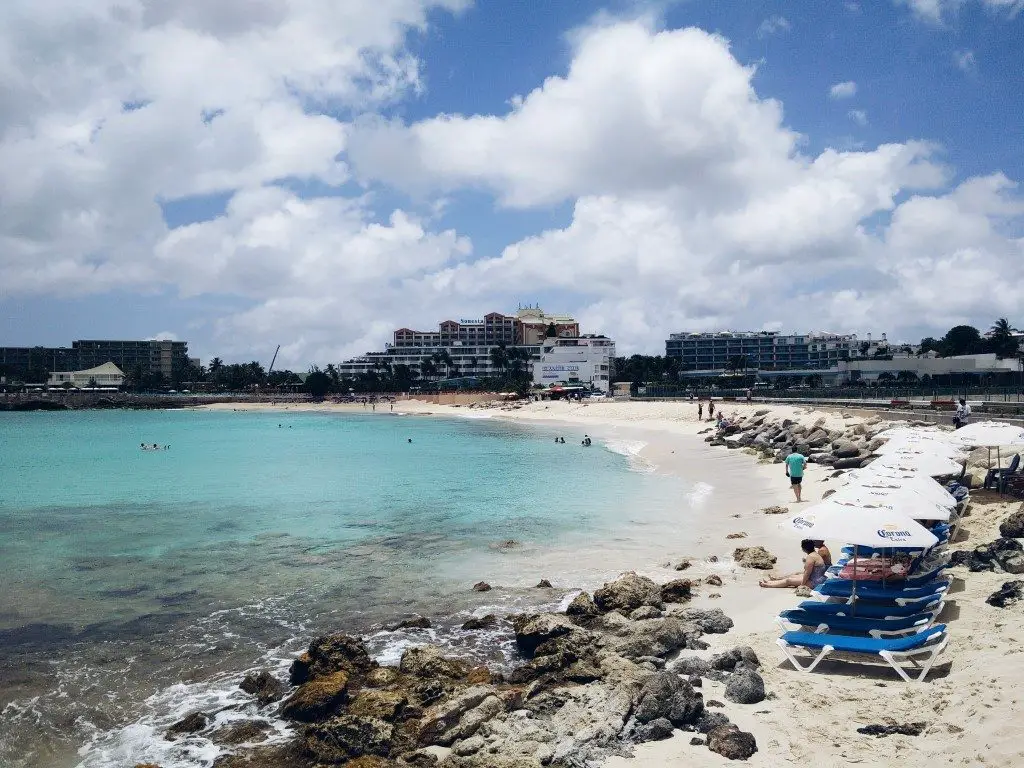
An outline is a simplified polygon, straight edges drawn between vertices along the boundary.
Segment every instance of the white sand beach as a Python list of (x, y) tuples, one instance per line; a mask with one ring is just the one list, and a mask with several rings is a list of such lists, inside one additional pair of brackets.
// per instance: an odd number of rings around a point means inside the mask
[[(713, 645), (707, 654), (749, 644), (759, 656), (769, 699), (757, 705), (729, 707), (730, 718), (757, 738), (758, 752), (748, 761), (751, 766), (904, 766), (909, 761), (939, 766), (1017, 766), (1024, 763), (1024, 745), (1016, 734), (1024, 709), (1024, 610), (1020, 604), (1003, 609), (987, 606), (985, 598), (1013, 577), (1003, 573), (957, 571), (941, 622), (949, 623), (951, 642), (926, 683), (904, 683), (888, 668), (825, 661), (813, 674), (797, 673), (784, 659), (775, 642), (780, 633), (773, 617), (798, 601), (791, 589), (764, 590), (756, 584), (766, 572), (707, 562), (708, 556), (728, 556), (734, 546), (763, 545), (779, 557), (777, 572), (793, 572), (800, 568), (801, 554), (796, 541), (778, 528), (783, 516), (767, 516), (760, 511), (771, 505), (795, 506), (782, 467), (746, 457), (760, 495), (724, 512), (714, 525), (703, 526), (695, 551), (665, 553), (692, 559), (694, 565), (683, 573), (656, 563), (635, 562), (633, 569), (660, 582), (681, 576), (698, 579), (715, 572), (723, 578), (722, 587), (701, 586), (693, 605), (722, 608), (736, 622), (729, 634), (706, 637)], [(471, 413), (524, 422), (565, 424), (567, 441), (577, 441), (588, 432), (596, 441), (625, 437), (646, 443), (640, 455), (663, 472), (686, 474), (694, 440), (680, 441), (680, 435), (692, 436), (711, 425), (696, 420), (696, 404), (681, 402), (538, 403), (467, 408), (400, 400), (394, 411), (411, 414), (457, 416)], [(719, 766), (730, 762), (704, 747), (689, 745), (691, 734), (678, 733), (670, 740), (639, 745), (633, 758), (612, 758), (608, 768), (669, 768), (673, 766)], [(997, 539), (999, 522), (1022, 505), (977, 490), (954, 548), (968, 548)], [(722, 403), (726, 415), (768, 408), (772, 416), (810, 424), (824, 417), (827, 428), (842, 428), (865, 418), (851, 413), (814, 411), (806, 408)], [(858, 734), (856, 729), (867, 724), (926, 722), (923, 735), (875, 737)], [(809, 465), (805, 483), (805, 504), (817, 501), (830, 486), (831, 468)], [(361, 405), (302, 404), (275, 407), (285, 410), (364, 411)], [(704, 699), (722, 699), (722, 685), (705, 680)], [(700, 444), (700, 450), (725, 457), (743, 453)], [(246, 410), (269, 406), (225, 404), (211, 408)], [(744, 539), (725, 540), (728, 532), (745, 532)]]

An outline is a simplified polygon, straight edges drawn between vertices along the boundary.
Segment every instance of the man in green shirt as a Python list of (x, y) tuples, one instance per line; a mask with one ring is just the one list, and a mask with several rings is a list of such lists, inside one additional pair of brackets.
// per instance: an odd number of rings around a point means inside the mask
[(783, 460), (786, 467), (786, 473), (791, 482), (791, 486), (795, 496), (796, 502), (801, 502), (801, 487), (804, 470), (807, 462), (805, 457), (798, 452), (794, 451)]

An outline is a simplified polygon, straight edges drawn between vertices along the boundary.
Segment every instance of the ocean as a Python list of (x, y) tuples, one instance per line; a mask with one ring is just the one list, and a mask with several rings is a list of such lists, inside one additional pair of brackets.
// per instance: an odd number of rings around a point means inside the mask
[[(468, 616), (553, 606), (637, 563), (635, 557), (684, 534), (680, 520), (707, 500), (709, 485), (656, 474), (637, 457), (641, 443), (600, 437), (586, 449), (581, 428), (520, 426), (497, 419), (412, 417), (381, 413), (171, 411), (0, 413), (0, 762), (6, 768), (104, 768), (152, 761), (166, 768), (209, 767), (221, 748), (202, 739), (164, 740), (166, 725), (197, 709), (221, 711), (217, 719), (265, 718), (283, 739), (287, 728), (236, 689), (247, 669), (282, 670), (315, 634), (343, 630), (368, 636), (371, 649), (383, 662), (394, 662), (409, 643), (433, 642), (500, 667), (512, 661), (509, 632), (467, 633), (457, 628)], [(383, 627), (416, 613), (435, 621), (430, 631), (386, 632)], [(480, 579), (495, 585), (489, 593), (471, 590)], [(533, 588), (540, 578), (552, 580), (555, 590)]]

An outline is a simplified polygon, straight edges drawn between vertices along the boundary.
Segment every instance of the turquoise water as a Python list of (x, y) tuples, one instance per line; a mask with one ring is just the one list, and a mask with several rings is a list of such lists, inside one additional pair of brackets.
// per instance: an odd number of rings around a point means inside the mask
[[(525, 588), (533, 573), (514, 575), (552, 553), (615, 538), (624, 526), (623, 501), (644, 509), (662, 508), (686, 490), (679, 481), (632, 472), (629, 457), (606, 446), (580, 447), (581, 434), (519, 427), (499, 420), (423, 418), (360, 414), (151, 411), (0, 413), (0, 766), (117, 765), (158, 757), (164, 767), (209, 765), (209, 751), (155, 752), (156, 724), (208, 696), (220, 701), (242, 670), (258, 664), (280, 664), (316, 631), (343, 629), (371, 633), (383, 623), (418, 611), (452, 621), (488, 607), (468, 587), (479, 578), (498, 579), (503, 586), (487, 597), (505, 610), (545, 599)], [(470, 653), (493, 658), (502, 648), (435, 634)], [(139, 443), (169, 445), (167, 450), (141, 451)]]

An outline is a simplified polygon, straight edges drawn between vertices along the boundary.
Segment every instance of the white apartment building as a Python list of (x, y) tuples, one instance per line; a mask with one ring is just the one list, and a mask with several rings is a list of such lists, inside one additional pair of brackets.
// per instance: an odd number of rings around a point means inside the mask
[(549, 338), (544, 340), (538, 360), (533, 367), (533, 384), (547, 386), (555, 384), (584, 384), (605, 392), (609, 392), (613, 361), (616, 355), (614, 341), (603, 336), (585, 335), (578, 338)]

